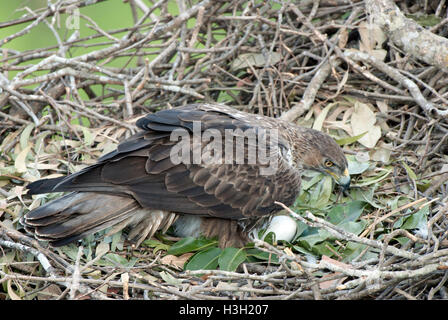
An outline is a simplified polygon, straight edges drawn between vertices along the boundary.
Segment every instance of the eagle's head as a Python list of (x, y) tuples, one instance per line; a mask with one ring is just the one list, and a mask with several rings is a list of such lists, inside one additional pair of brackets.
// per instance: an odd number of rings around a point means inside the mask
[(347, 160), (340, 146), (329, 136), (319, 131), (311, 129), (306, 129), (299, 135), (300, 143), (296, 143), (296, 155), (303, 168), (321, 172), (334, 178), (336, 182), (342, 186), (344, 190), (348, 188), (350, 184), (350, 176), (348, 170)]

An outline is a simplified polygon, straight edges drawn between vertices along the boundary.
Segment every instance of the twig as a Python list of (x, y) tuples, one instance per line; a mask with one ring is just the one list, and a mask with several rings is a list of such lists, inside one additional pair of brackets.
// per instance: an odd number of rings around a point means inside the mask
[(374, 57), (367, 53), (353, 50), (346, 50), (344, 54), (349, 58), (367, 63), (377, 68), (385, 73), (393, 79), (408, 89), (410, 93), (417, 103), (421, 106), (423, 110), (429, 114), (435, 113), (438, 117), (439, 116), (443, 117), (448, 115), (448, 110), (440, 110), (436, 108), (432, 103), (426, 100), (415, 83), (400, 73), (400, 72)]
[(307, 220), (290, 209), (282, 203), (276, 201), (276, 203), (284, 208), (293, 217), (313, 227), (322, 227), (329, 232), (338, 239), (352, 241), (370, 246), (376, 248), (381, 249), (385, 249), (388, 253), (402, 257), (410, 259), (414, 259), (418, 258), (418, 255), (398, 249), (394, 247), (388, 246), (384, 246), (381, 242), (368, 239), (362, 238), (344, 230), (320, 218), (314, 216), (311, 212), (307, 211), (305, 215), (311, 222)]

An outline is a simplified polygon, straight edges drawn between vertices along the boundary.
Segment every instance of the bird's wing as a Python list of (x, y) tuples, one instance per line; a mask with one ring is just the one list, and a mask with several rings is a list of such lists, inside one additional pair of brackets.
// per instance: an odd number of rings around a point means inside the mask
[[(279, 149), (275, 149), (274, 173), (268, 174), (262, 171), (273, 164), (262, 162), (258, 157), (254, 163), (247, 164), (248, 151), (251, 144), (250, 139), (244, 139), (243, 156), (246, 163), (237, 163), (234, 158), (230, 163), (202, 162), (194, 163), (192, 154), (189, 163), (174, 163), (170, 155), (179, 141), (169, 139), (176, 130), (190, 135), (192, 148), (200, 146), (202, 150), (215, 140), (194, 142), (191, 134), (196, 130), (195, 124), (201, 123), (200, 132), (220, 132), (223, 143), (229, 137), (224, 134), (230, 132), (230, 138), (252, 130), (258, 133), (262, 131), (271, 140), (271, 131), (264, 131), (260, 129), (276, 129), (276, 121), (267, 121), (262, 117), (236, 112), (232, 109), (223, 106), (207, 105), (190, 105), (185, 107), (160, 111), (142, 118), (136, 123), (143, 131), (123, 142), (115, 150), (99, 159), (98, 163), (66, 177), (52, 180), (40, 180), (29, 185), (30, 194), (49, 192), (74, 191), (126, 194), (135, 198), (142, 207), (174, 212), (233, 219), (262, 216), (281, 209), (273, 201), (280, 201), (291, 205), (300, 190), (300, 171), (292, 166), (287, 156), (289, 145), (281, 129), (278, 136)], [(236, 146), (232, 151), (232, 157), (236, 152)], [(268, 143), (266, 153), (271, 150)]]

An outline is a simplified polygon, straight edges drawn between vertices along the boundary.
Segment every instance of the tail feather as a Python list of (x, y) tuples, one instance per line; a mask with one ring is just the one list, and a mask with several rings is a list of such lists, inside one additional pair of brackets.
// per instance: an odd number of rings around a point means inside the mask
[(88, 235), (113, 226), (116, 232), (128, 226), (135, 228), (131, 232), (133, 238), (137, 238), (137, 246), (148, 236), (152, 236), (158, 229), (167, 228), (174, 222), (173, 214), (165, 212), (155, 213), (148, 209), (144, 209), (131, 197), (84, 192), (73, 192), (28, 212), (21, 221), (27, 231), (35, 235), (36, 239), (49, 241), (52, 246), (61, 246), (80, 239)]
[(41, 179), (31, 183), (26, 186), (29, 195), (57, 192), (72, 192), (77, 191), (88, 192), (109, 193), (120, 194), (122, 197), (127, 191), (127, 187), (102, 181), (101, 176), (101, 168), (97, 165), (93, 165), (71, 175), (49, 179)]
[(53, 192), (53, 188), (58, 184), (64, 179), (67, 177), (63, 176), (61, 177), (50, 179), (44, 179), (38, 180), (27, 185), (28, 193), (28, 194), (32, 195), (37, 194), (48, 193)]

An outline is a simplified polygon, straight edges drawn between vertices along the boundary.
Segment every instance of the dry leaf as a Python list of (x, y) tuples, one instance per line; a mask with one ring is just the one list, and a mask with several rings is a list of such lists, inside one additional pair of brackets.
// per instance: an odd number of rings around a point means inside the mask
[(14, 230), (15, 230), (14, 224), (12, 220), (8, 219), (5, 219), (1, 221), (3, 226), (1, 226), (7, 229)]
[(2, 142), (0, 146), (0, 149), (3, 150), (5, 149), (3, 148), (14, 141), (21, 132), (20, 130), (16, 130), (16, 131), (10, 133), (5, 137), (4, 137)]
[(123, 284), (123, 296), (124, 300), (129, 300), (129, 291), (128, 293), (129, 285), (129, 275), (126, 271), (126, 273), (121, 274), (121, 281)]
[(337, 266), (341, 268), (348, 269), (352, 269), (354, 268), (350, 265), (336, 260), (329, 257), (325, 255), (323, 255), (321, 259), (322, 260)]
[(346, 27), (342, 27), (340, 31), (339, 39), (338, 42), (338, 46), (341, 48), (345, 48), (346, 45), (348, 41), (348, 37), (349, 35), (348, 31)]
[(40, 163), (39, 163), (31, 162), (28, 165), (28, 167), (33, 169), (40, 170), (57, 170), (59, 164)]
[(22, 300), (22, 298), (16, 293), (12, 287), (12, 279), (9, 279), (7, 282), (7, 292), (11, 300)]
[(31, 145), (29, 145), (25, 148), (17, 155), (14, 165), (16, 169), (19, 173), (23, 173), (27, 171), (26, 160), (27, 155), (31, 148)]
[[(340, 285), (347, 277), (344, 277), (340, 279), (335, 279), (321, 282), (319, 285), (320, 289), (324, 289), (329, 288)], [(321, 260), (345, 269), (353, 269), (353, 267), (352, 266), (342, 262), (333, 259), (327, 256), (323, 255)], [(321, 278), (325, 278), (340, 274), (339, 272), (334, 272), (336, 273), (328, 274), (325, 275)]]
[[(16, 196), (23, 204), (22, 195), (23, 195), (27, 193), (27, 191), (24, 186), (14, 186), (10, 191), (10, 196), (7, 198), (10, 200), (15, 198)], [(10, 213), (15, 217), (13, 218), (18, 218), (11, 212)]]
[(382, 45), (387, 39), (385, 34), (382, 29), (375, 25), (364, 22), (361, 22), (358, 27), (358, 31), (360, 35), (360, 41), (359, 45), (360, 51), (366, 52), (378, 59), (382, 61), (384, 60), (387, 54), (386, 50), (382, 49)]
[[(319, 283), (319, 288), (321, 289), (325, 289), (335, 287), (341, 284), (344, 280), (348, 278), (349, 277), (344, 277), (342, 278), (324, 281)], [(341, 274), (338, 272), (334, 272), (336, 273), (326, 274), (321, 278), (323, 279), (335, 276)]]
[(140, 276), (149, 283), (154, 282), (156, 282), (160, 279), (147, 273), (142, 271), (140, 274)]
[(380, 142), (378, 147), (371, 153), (371, 159), (375, 161), (380, 161), (387, 164), (390, 160), (390, 156), (393, 149), (393, 145), (391, 143), (389, 144), (383, 143), (385, 142)]
[(387, 113), (389, 108), (388, 109), (388, 104), (383, 101), (378, 100), (377, 102), (376, 100), (376, 103), (379, 109), (382, 113)]
[(47, 175), (46, 174), (45, 179), (49, 179), (56, 178), (63, 176), (64, 176), (64, 174), (56, 173), (52, 173), (54, 174)]
[[(255, 67), (261, 67), (265, 66), (268, 61), (265, 56), (261, 53), (245, 53), (240, 55), (232, 62), (231, 66), (231, 70), (236, 70), (248, 67), (250, 66)], [(282, 57), (281, 53), (273, 52), (270, 55), (269, 65), (273, 65), (280, 61)]]
[(376, 122), (376, 118), (374, 113), (366, 104), (356, 101), (354, 107), (354, 111), (351, 117), (351, 125), (353, 132), (353, 136), (359, 135), (367, 131), (367, 134), (357, 141), (368, 148), (373, 148), (381, 137), (381, 128), (375, 124)]
[(60, 288), (55, 284), (52, 284), (50, 285), (37, 293), (37, 299), (40, 300), (54, 300), (62, 294), (62, 292)]
[[(389, 132), (390, 130), (390, 129), (387, 123), (387, 119), (383, 118), (379, 118), (378, 120), (377, 118), (377, 123), (381, 128), (383, 132)], [(377, 101), (376, 104), (381, 113), (387, 114), (388, 112), (388, 104), (383, 101)]]
[(361, 162), (366, 162), (370, 160), (370, 156), (369, 153), (365, 152), (357, 152), (355, 155), (355, 157), (356, 161)]
[(37, 196), (36, 197), (28, 207), (28, 211), (29, 209), (30, 211), (40, 206), (41, 202), (41, 199), (44, 197), (41, 195)]
[(174, 266), (182, 270), (185, 263), (193, 254), (194, 253), (186, 253), (178, 257), (173, 255), (167, 255), (161, 258), (160, 261), (164, 264)]
[(333, 103), (328, 105), (319, 113), (315, 120), (312, 128), (316, 130), (321, 131), (323, 124), (328, 114), (328, 113), (331, 109), (332, 108), (337, 105), (337, 103)]
[(7, 200), (5, 199), (0, 199), (0, 210), (5, 210), (3, 209), (7, 208)]
[(95, 254), (96, 257), (101, 256), (107, 253), (109, 250), (110, 249), (109, 244), (104, 241), (102, 241), (97, 245), (96, 249)]
[(340, 105), (327, 117), (326, 121), (337, 121), (338, 116), (341, 115), (346, 112), (349, 108), (348, 106), (344, 105)]
[(214, 287), (213, 291), (225, 291), (223, 290), (234, 291), (238, 289), (238, 287), (236, 285), (222, 281), (219, 281), (215, 288)]

